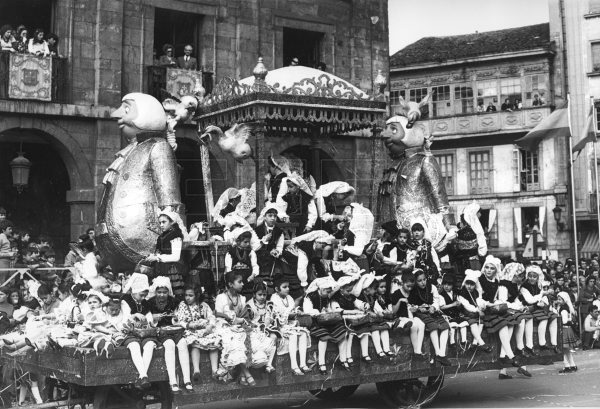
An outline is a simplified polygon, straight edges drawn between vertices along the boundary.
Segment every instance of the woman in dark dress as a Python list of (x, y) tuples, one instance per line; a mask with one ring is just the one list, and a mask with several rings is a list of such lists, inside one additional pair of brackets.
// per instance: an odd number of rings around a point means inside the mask
[(145, 261), (154, 262), (154, 268), (155, 276), (164, 276), (169, 278), (174, 296), (179, 300), (183, 300), (184, 288), (184, 277), (185, 267), (181, 260), (181, 252), (184, 239), (187, 233), (183, 230), (184, 226), (179, 215), (175, 212), (165, 210), (160, 213), (158, 219), (162, 232), (157, 239), (155, 254), (148, 256)]

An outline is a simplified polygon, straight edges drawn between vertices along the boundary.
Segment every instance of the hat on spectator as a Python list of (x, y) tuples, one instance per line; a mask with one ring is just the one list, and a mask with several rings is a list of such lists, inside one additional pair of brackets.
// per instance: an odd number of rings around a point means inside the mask
[(153, 294), (155, 294), (157, 289), (160, 288), (166, 288), (168, 291), (168, 295), (173, 296), (173, 293), (170, 279), (168, 277), (164, 276), (159, 276), (155, 278), (154, 277), (151, 288), (150, 289)]
[(465, 277), (463, 281), (462, 286), (464, 288), (465, 284), (469, 282), (473, 284), (477, 284), (481, 275), (481, 271), (468, 269), (465, 272)]

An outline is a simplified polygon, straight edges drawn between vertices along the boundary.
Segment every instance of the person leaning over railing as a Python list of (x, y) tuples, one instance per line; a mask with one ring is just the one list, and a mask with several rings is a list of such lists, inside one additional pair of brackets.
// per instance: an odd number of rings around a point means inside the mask
[(31, 54), (39, 56), (46, 56), (50, 55), (50, 51), (48, 48), (48, 44), (44, 38), (45, 34), (44, 30), (39, 28), (35, 30), (34, 37), (30, 39), (28, 45), (28, 50)]
[(13, 47), (15, 40), (14, 36), (12, 35), (13, 31), (11, 25), (3, 25), (0, 29), (0, 50), (2, 51), (17, 52)]

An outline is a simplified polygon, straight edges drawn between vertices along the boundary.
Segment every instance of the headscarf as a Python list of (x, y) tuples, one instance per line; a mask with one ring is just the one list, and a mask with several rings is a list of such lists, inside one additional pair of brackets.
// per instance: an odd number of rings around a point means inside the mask
[(337, 280), (336, 285), (337, 283), (337, 288), (334, 289), (334, 293), (335, 292), (341, 288), (354, 282), (359, 280), (360, 278), (361, 277), (357, 274), (354, 274), (350, 275), (344, 275)]
[(341, 271), (345, 274), (350, 275), (359, 275), (364, 272), (364, 269), (361, 269), (358, 265), (352, 258), (348, 258), (347, 260), (343, 261), (339, 261), (331, 260), (331, 268), (335, 271)]
[(496, 276), (498, 277), (502, 271), (501, 261), (497, 258), (492, 255), (488, 255), (485, 260), (482, 267), (482, 271), (483, 271), (486, 265), (490, 264), (496, 268)]
[(157, 217), (159, 217), (163, 215), (168, 217), (170, 219), (175, 223), (177, 224), (181, 231), (183, 236), (183, 241), (187, 241), (188, 239), (188, 233), (186, 227), (186, 226), (181, 218), (180, 214), (174, 211), (167, 209), (158, 212)]
[(571, 317), (574, 317), (575, 315), (575, 310), (571, 301), (571, 299), (567, 292), (562, 291), (560, 292), (559, 292), (557, 296), (561, 298), (568, 306)]
[(340, 181), (335, 181), (333, 182), (327, 183), (320, 186), (316, 191), (314, 196), (317, 209), (319, 215), (322, 215), (326, 213), (324, 198), (332, 195), (333, 194), (352, 193), (356, 192), (354, 188), (346, 182)]
[(329, 288), (336, 289), (336, 283), (334, 279), (330, 276), (325, 277), (320, 277), (313, 280), (307, 288), (305, 292), (307, 294), (314, 292), (320, 289), (324, 289)]
[(214, 221), (220, 216), (220, 212), (226, 207), (230, 200), (240, 196), (240, 192), (237, 188), (230, 187), (223, 192), (215, 204), (213, 211), (211, 215)]
[(98, 297), (102, 305), (106, 304), (109, 300), (109, 298), (105, 295), (98, 291), (93, 289), (83, 292), (87, 297), (89, 300), (89, 297), (93, 296)]
[(282, 156), (277, 157), (276, 155), (271, 154), (268, 158), (269, 163), (277, 168), (282, 172), (287, 174), (291, 173), (290, 168), (289, 160), (286, 158)]
[(537, 275), (537, 285), (540, 290), (542, 289), (542, 282), (544, 278), (544, 277), (543, 273), (540, 267), (536, 265), (529, 265), (525, 270), (526, 274), (533, 273)]
[[(283, 179), (287, 182), (288, 181), (289, 181), (299, 187), (302, 191), (311, 196), (313, 196), (313, 194), (310, 188), (307, 183), (302, 177), (301, 175), (294, 171), (287, 176), (288, 177)], [(282, 180), (282, 184), (284, 183)]]
[[(468, 281), (472, 281), (476, 286), (477, 287), (479, 283), (479, 279), (481, 276), (481, 271), (468, 269), (465, 272), (465, 277), (462, 283), (461, 287), (464, 287), (466, 282)], [(480, 291), (479, 288), (478, 291)]]
[(353, 203), (349, 206), (352, 208), (352, 217), (350, 221), (349, 230), (355, 235), (354, 246), (344, 246), (344, 251), (356, 256), (360, 256), (363, 252), (365, 247), (369, 242), (372, 235), (374, 224), (374, 217), (371, 211), (359, 203)]
[(478, 252), (479, 256), (485, 256), (487, 253), (487, 244), (484, 231), (481, 225), (481, 223), (477, 215), (480, 209), (480, 205), (474, 202), (465, 207), (463, 211), (463, 215), (464, 219), (469, 225), (477, 237), (478, 247)]
[(352, 294), (356, 297), (360, 296), (360, 295), (364, 289), (369, 287), (375, 280), (376, 278), (374, 273), (368, 273), (361, 276), (360, 277), (358, 281), (355, 285), (352, 291)]
[(277, 211), (277, 215), (279, 216), (284, 213), (281, 208), (274, 203), (270, 202), (267, 202), (261, 211), (260, 215), (258, 216), (256, 225), (259, 226), (263, 224), (266, 213), (270, 210), (274, 210)]
[(507, 264), (499, 275), (499, 279), (508, 281), (512, 282), (513, 278), (518, 275), (522, 274), (525, 270), (524, 266), (520, 263), (511, 262)]
[(167, 288), (168, 290), (168, 295), (173, 297), (173, 293), (170, 279), (168, 277), (164, 276), (159, 276), (155, 278), (154, 278), (152, 282), (152, 287), (151, 285), (150, 291), (152, 294), (156, 294), (156, 289), (162, 287)]
[(127, 282), (124, 287), (123, 292), (127, 293), (130, 289), (132, 293), (140, 293), (150, 289), (149, 284), (148, 278), (146, 275), (138, 273), (133, 273), (129, 280)]

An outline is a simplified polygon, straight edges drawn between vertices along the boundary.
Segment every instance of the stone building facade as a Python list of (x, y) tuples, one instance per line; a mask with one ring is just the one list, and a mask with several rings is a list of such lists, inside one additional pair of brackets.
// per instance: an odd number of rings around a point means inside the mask
[[(0, 24), (39, 26), (59, 35), (60, 76), (53, 77), (52, 101), (44, 102), (13, 98), (2, 93), (2, 85), (8, 81), (9, 62), (0, 67), (0, 206), (5, 207), (16, 224), (31, 230), (33, 235), (46, 234), (63, 250), (69, 238), (75, 237), (95, 222), (95, 206), (102, 191), (102, 180), (106, 168), (122, 145), (118, 127), (110, 118), (111, 109), (119, 105), (122, 96), (130, 92), (148, 92), (153, 86), (147, 67), (155, 65), (154, 49), (159, 57), (164, 43), (172, 43), (178, 56), (186, 44), (192, 44), (200, 67), (214, 83), (225, 77), (242, 78), (250, 76), (260, 54), (268, 69), (286, 66), (292, 57), (299, 57), (301, 65), (326, 64), (327, 71), (370, 93), (377, 70), (388, 71), (388, 24), (386, 0), (227, 0), (24, 0), (18, 3), (7, 2), (0, 5)], [(357, 184), (359, 192), (372, 186), (359, 162), (373, 154), (373, 145), (367, 137), (343, 137), (332, 135), (325, 140), (305, 138), (266, 140), (267, 149), (275, 153), (287, 153), (307, 162), (307, 167), (323, 167), (322, 180), (341, 179)], [(177, 131), (180, 147), (176, 155), (182, 168), (182, 190), (190, 221), (203, 220), (205, 209), (195, 125), (189, 123)], [(226, 187), (235, 185), (244, 169), (218, 151), (212, 151), (211, 169), (216, 196)], [(29, 187), (19, 195), (11, 185), (9, 162), (21, 148), (32, 163)]]
[[(390, 97), (393, 109), (399, 97), (418, 102), (431, 92), (426, 121), (434, 137), (431, 149), (442, 169), (452, 210), (457, 218), (467, 204), (475, 199), (482, 207), (480, 220), (487, 233), (489, 253), (521, 257), (534, 230), (538, 230), (536, 256), (564, 257), (569, 251), (569, 233), (560, 230), (552, 211), (558, 203), (565, 206), (566, 196), (565, 139), (546, 139), (532, 152), (521, 150), (515, 142), (550, 114), (553, 102), (553, 67), (555, 56), (549, 36), (548, 24), (460, 36), (421, 39), (392, 56), (390, 62)], [(503, 110), (502, 104), (508, 99), (510, 110)], [(543, 103), (534, 102), (537, 96)]]

